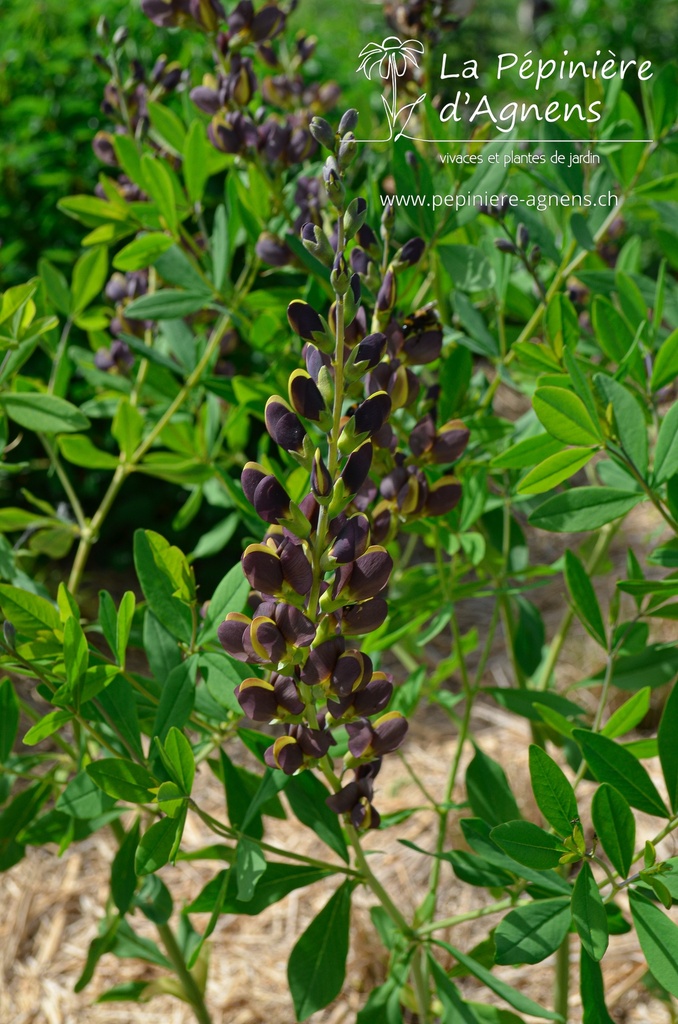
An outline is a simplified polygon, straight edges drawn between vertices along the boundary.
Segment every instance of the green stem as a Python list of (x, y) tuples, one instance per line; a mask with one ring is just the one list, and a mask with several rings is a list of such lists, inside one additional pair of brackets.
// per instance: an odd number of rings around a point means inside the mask
[(201, 992), (193, 976), (189, 971), (182, 953), (173, 932), (168, 924), (157, 924), (158, 933), (165, 947), (168, 956), (180, 981), (187, 999), (193, 1009), (196, 1019), (202, 1024), (212, 1024), (210, 1015), (206, 1006)]
[(569, 932), (564, 938), (556, 953), (554, 997), (554, 1011), (562, 1016), (563, 1021), (567, 1024), (569, 1011), (569, 999), (570, 965), (569, 961), (570, 947)]
[(86, 519), (83, 508), (75, 491), (61, 463), (55, 450), (50, 441), (42, 434), (38, 432), (37, 436), (47, 453), (53, 468), (63, 488), (81, 531), (87, 529)]
[(462, 923), (500, 912), (513, 906), (515, 902), (514, 897), (506, 897), (506, 898), (484, 907), (478, 908), (468, 912), (428, 923), (417, 929), (417, 934), (421, 936), (428, 935), (436, 931), (450, 928)]

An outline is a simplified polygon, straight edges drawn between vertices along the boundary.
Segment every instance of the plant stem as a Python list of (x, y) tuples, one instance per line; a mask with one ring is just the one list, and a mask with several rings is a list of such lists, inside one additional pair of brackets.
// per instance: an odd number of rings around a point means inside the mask
[(168, 924), (157, 924), (158, 933), (165, 947), (168, 956), (180, 981), (187, 999), (193, 1009), (196, 1019), (202, 1024), (212, 1024), (211, 1017), (204, 1001), (203, 997), (193, 976), (188, 969), (182, 953), (173, 932)]
[(554, 1000), (554, 1011), (562, 1016), (563, 1021), (567, 1024), (569, 1011), (569, 997), (570, 965), (569, 961), (570, 947), (569, 933), (567, 933), (558, 949), (556, 954)]
[(79, 527), (81, 531), (86, 529), (86, 518), (82, 506), (76, 493), (60, 461), (56, 452), (51, 444), (43, 434), (38, 433), (37, 436), (45, 449), (49, 457), (55, 472), (64, 490)]
[(429, 935), (435, 931), (453, 927), (462, 923), (500, 912), (513, 906), (515, 901), (511, 896), (484, 907), (450, 917), (430, 922), (417, 929), (417, 934), (421, 936)]

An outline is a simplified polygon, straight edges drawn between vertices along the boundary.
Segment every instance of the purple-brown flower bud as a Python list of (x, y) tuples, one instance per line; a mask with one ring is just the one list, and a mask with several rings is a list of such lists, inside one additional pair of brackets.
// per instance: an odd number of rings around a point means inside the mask
[(373, 452), (373, 445), (367, 440), (350, 454), (340, 474), (347, 494), (356, 494), (361, 488), (365, 482), (372, 462)]
[(338, 699), (327, 699), (327, 710), (335, 721), (360, 717), (367, 717), (379, 713), (387, 707), (393, 692), (393, 682), (382, 672), (373, 673), (372, 678), (358, 689), (346, 696)]
[(218, 639), (225, 650), (229, 655), (239, 661), (245, 662), (249, 660), (244, 641), (245, 637), (253, 621), (245, 614), (232, 612), (227, 614), (226, 619), (219, 626), (217, 632)]
[(461, 420), (452, 420), (441, 427), (433, 443), (431, 453), (433, 462), (439, 464), (448, 464), (456, 461), (464, 451), (468, 443), (470, 433)]
[(392, 405), (390, 397), (382, 391), (373, 394), (359, 405), (355, 412), (354, 417), (355, 434), (374, 434), (381, 428), (386, 421), (391, 411)]
[(362, 635), (376, 630), (382, 625), (388, 614), (388, 606), (382, 597), (375, 597), (359, 604), (348, 606), (342, 610), (341, 623), (341, 630), (343, 635)]
[(270, 681), (257, 678), (247, 678), (235, 688), (235, 695), (245, 715), (253, 721), (269, 722), (273, 719), (280, 719), (289, 715), (296, 716), (303, 713), (304, 706), (293, 678), (272, 672)]
[(303, 546), (294, 542), (289, 538), (284, 538), (278, 550), (284, 581), (297, 593), (303, 596), (309, 594), (312, 587), (313, 577), (312, 569)]
[(411, 365), (424, 365), (434, 361), (441, 355), (443, 338), (442, 330), (427, 330), (408, 337), (403, 344), (402, 357)]
[(269, 232), (263, 232), (259, 237), (255, 246), (255, 251), (258, 258), (268, 265), (274, 267), (283, 267), (289, 265), (293, 260), (293, 254), (285, 242)]
[(286, 491), (273, 475), (267, 474), (263, 467), (253, 462), (248, 462), (242, 471), (241, 480), (245, 496), (260, 517), (266, 522), (276, 524), (282, 519), (287, 518), (290, 510), (290, 498)]
[(329, 498), (333, 490), (333, 482), (328, 470), (323, 460), (320, 450), (316, 448), (311, 469), (311, 487), (313, 494), (318, 501)]
[(280, 397), (273, 396), (266, 402), (265, 413), (265, 421), (268, 432), (272, 439), (284, 450), (302, 452), (306, 432), (301, 422), (296, 415)]
[(341, 594), (348, 602), (364, 601), (374, 597), (382, 591), (388, 583), (393, 566), (393, 561), (389, 553), (382, 547), (374, 545), (356, 560), (346, 565), (341, 565), (337, 571), (331, 593), (333, 601)]
[(197, 107), (204, 112), (212, 116), (218, 113), (222, 106), (222, 104), (218, 91), (203, 85), (193, 88), (190, 92), (190, 98)]
[(310, 686), (325, 684), (330, 678), (338, 659), (345, 649), (345, 642), (342, 636), (334, 636), (312, 648), (308, 658), (301, 672), (302, 681)]
[(461, 498), (462, 490), (460, 483), (453, 477), (445, 476), (430, 486), (425, 505), (424, 514), (428, 516), (436, 516), (443, 515), (455, 508)]
[(266, 594), (275, 595), (280, 593), (283, 585), (284, 576), (280, 557), (265, 544), (251, 544), (245, 550), (242, 557), (242, 565), (244, 574), (253, 589)]
[(351, 754), (358, 759), (382, 756), (396, 750), (402, 743), (409, 725), (403, 715), (396, 711), (391, 711), (382, 716), (373, 723), (365, 719), (360, 722), (347, 723), (346, 728), (349, 738), (348, 746)]
[(353, 562), (366, 551), (370, 535), (369, 521), (364, 514), (359, 513), (350, 517), (340, 531), (330, 549), (330, 553), (337, 563), (342, 564)]
[(425, 251), (426, 245), (422, 238), (416, 237), (409, 240), (402, 247), (396, 255), (395, 262), (403, 266), (412, 266), (419, 262)]
[(385, 275), (377, 296), (376, 303), (376, 310), (381, 313), (389, 312), (394, 307), (396, 299), (396, 286), (395, 275), (392, 269), (388, 269)]
[(288, 387), (290, 403), (299, 415), (313, 421), (318, 421), (326, 408), (323, 397), (315, 381), (305, 370), (297, 369), (290, 375)]
[(373, 795), (373, 781), (381, 767), (381, 760), (377, 759), (367, 764), (359, 765), (354, 771), (354, 780), (346, 785), (337, 793), (326, 798), (326, 805), (337, 814), (349, 814), (354, 827), (360, 829), (378, 828), (380, 824), (380, 816), (371, 803)]
[(386, 344), (386, 335), (380, 332), (369, 335), (360, 341), (355, 352), (355, 364), (367, 364), (361, 367), (362, 371), (373, 370), (379, 363), (383, 356)]
[(324, 327), (319, 315), (309, 304), (300, 300), (294, 300), (288, 307), (287, 312), (288, 320), (293, 331), (302, 339), (309, 342), (314, 342), (314, 333), (318, 332), (324, 335)]

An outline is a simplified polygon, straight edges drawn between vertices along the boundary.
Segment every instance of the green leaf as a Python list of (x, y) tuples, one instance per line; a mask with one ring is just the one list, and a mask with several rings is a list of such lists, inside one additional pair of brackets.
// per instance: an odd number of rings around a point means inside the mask
[(135, 856), (135, 872), (140, 876), (152, 873), (158, 870), (168, 862), (177, 837), (177, 832), (183, 823), (181, 818), (164, 817), (152, 825), (141, 838)]
[(249, 584), (243, 573), (241, 564), (239, 560), (229, 571), (219, 584), (208, 604), (200, 635), (200, 639), (202, 643), (215, 639), (218, 627), (228, 612), (241, 612), (245, 604), (250, 588)]
[(627, 800), (631, 806), (650, 814), (669, 818), (668, 812), (648, 773), (631, 753), (611, 739), (593, 732), (577, 729), (573, 735), (598, 782), (606, 782), (618, 790)]
[(38, 259), (38, 270), (48, 297), (53, 306), (63, 315), (68, 316), (71, 311), (71, 296), (66, 277), (49, 261), (45, 257)]
[(503, 851), (520, 864), (539, 870), (547, 870), (558, 866), (561, 858), (566, 851), (561, 839), (547, 832), (531, 822), (523, 821), (509, 821), (494, 828), (489, 836)]
[(542, 748), (532, 744), (529, 749), (529, 767), (532, 787), (537, 804), (544, 817), (557, 833), (563, 836), (570, 836), (573, 827), (572, 821), (578, 817), (577, 803), (573, 788), (561, 769)]
[(138, 320), (151, 319), (170, 320), (188, 316), (209, 305), (212, 296), (206, 291), (163, 289), (152, 294), (148, 294), (132, 301), (125, 309), (125, 317)]
[(178, 226), (178, 221), (175, 196), (171, 178), (167, 168), (161, 158), (156, 155), (144, 154), (141, 159), (141, 167), (145, 188), (153, 200), (167, 228), (174, 233)]
[(581, 532), (596, 529), (624, 515), (644, 499), (644, 494), (632, 493), (607, 487), (586, 487), (575, 488), (549, 498), (529, 516), (529, 523), (535, 527), (553, 532)]
[(598, 961), (602, 958), (608, 946), (609, 938), (607, 916), (600, 892), (588, 862), (584, 861), (576, 880), (572, 896), (572, 916), (584, 949), (593, 960)]
[(599, 964), (589, 956), (582, 944), (580, 960), (580, 983), (581, 1001), (583, 1013), (582, 1024), (615, 1024), (608, 1012), (605, 1003), (605, 993), (602, 972)]
[(310, 772), (304, 772), (291, 778), (285, 788), (285, 793), (293, 812), (302, 823), (309, 828), (348, 864), (349, 857), (339, 818), (326, 804), (326, 798), (330, 795), (323, 783)]
[(192, 903), (187, 908), (188, 913), (211, 913), (217, 904), (224, 878), (228, 877), (228, 882), (223, 899), (222, 913), (241, 914), (255, 916), (296, 889), (308, 887), (318, 881), (328, 877), (334, 873), (331, 868), (324, 869), (303, 865), (297, 865), (274, 862), (269, 862), (264, 873), (257, 885), (251, 900), (243, 903), (237, 899), (237, 883), (233, 871), (221, 871), (210, 881)]
[(534, 870), (518, 862), (501, 850), (491, 837), (492, 830), (488, 824), (477, 818), (460, 820), (461, 828), (468, 845), (477, 853), (492, 864), (511, 872), (517, 877), (531, 882), (534, 889), (549, 895), (567, 895), (569, 900), (571, 891), (570, 886), (564, 878), (554, 872), (545, 873), (540, 870)]
[(496, 948), (496, 963), (502, 965), (537, 964), (553, 953), (561, 944), (569, 929), (571, 921), (570, 900), (566, 897), (558, 897), (549, 899), (533, 901), (523, 904), (512, 910), (503, 918), (494, 933)]
[(184, 794), (190, 795), (195, 775), (195, 760), (191, 745), (185, 735), (173, 725), (169, 730), (164, 745), (164, 750), (168, 760), (172, 767), (172, 773), (178, 785), (182, 787)]
[(0, 606), (5, 618), (13, 624), (19, 632), (31, 635), (40, 630), (48, 629), (52, 631), (59, 629), (61, 625), (58, 611), (55, 606), (44, 598), (17, 587), (5, 584), (0, 584)]
[(85, 468), (115, 470), (119, 464), (119, 458), (111, 453), (106, 452), (95, 446), (88, 436), (83, 434), (73, 434), (64, 436), (59, 439), (59, 447), (64, 459), (73, 464)]
[(252, 804), (252, 796), (244, 784), (240, 769), (234, 765), (222, 747), (220, 751), (220, 765), (225, 791), (228, 819), (232, 827), (241, 832), (245, 831), (244, 827), (247, 820), (247, 833), (255, 838), (261, 838), (263, 834), (263, 826), (259, 812), (250, 815), (250, 808)]
[(76, 262), (74, 267), (71, 287), (72, 295), (72, 315), (76, 315), (84, 310), (95, 297), (99, 295), (105, 284), (108, 267), (107, 250), (105, 246), (89, 248)]
[(662, 421), (658, 435), (654, 458), (653, 483), (656, 487), (678, 473), (678, 401), (671, 406), (669, 411)]
[(242, 836), (238, 843), (236, 855), (235, 870), (238, 888), (237, 899), (241, 902), (248, 902), (253, 898), (258, 882), (265, 872), (267, 864), (260, 847), (252, 840)]
[(602, 439), (598, 425), (593, 422), (583, 402), (575, 393), (564, 388), (547, 386), (536, 389), (533, 398), (533, 407), (538, 418), (550, 435), (566, 444), (581, 446), (594, 446), (600, 444)]
[[(147, 100), (147, 106), (151, 124), (152, 133), (159, 135), (162, 140), (168, 143), (178, 156), (182, 155), (186, 142), (186, 130), (182, 122), (172, 110), (155, 101)], [(198, 121), (202, 130), (204, 131), (202, 123)]]
[(593, 798), (591, 811), (593, 824), (597, 835), (608, 858), (621, 877), (625, 879), (628, 875), (633, 858), (636, 828), (633, 814), (626, 799), (613, 786), (603, 782), (596, 791)]
[(197, 661), (193, 656), (173, 669), (163, 686), (151, 734), (164, 741), (172, 727), (182, 728), (187, 722), (193, 710), (195, 699), (195, 684), (197, 668)]
[(577, 313), (572, 303), (564, 293), (557, 292), (549, 302), (545, 314), (545, 323), (548, 337), (556, 355), (559, 359), (566, 348), (576, 349), (580, 334), (580, 328)]
[(668, 336), (662, 344), (656, 356), (653, 367), (650, 385), (652, 392), (655, 392), (664, 386), (672, 382), (678, 375), (678, 328)]
[(503, 768), (494, 760), (475, 747), (475, 754), (467, 769), (465, 779), (468, 799), (475, 815), (486, 821), (491, 825), (497, 825), (520, 817), (520, 813)]
[(178, 548), (172, 546), (160, 535), (151, 531), (137, 530), (134, 536), (134, 559), (137, 575), (149, 606), (155, 616), (170, 633), (178, 639), (191, 643), (193, 623), (191, 611), (186, 602), (175, 595), (183, 590), (187, 597), (190, 586), (190, 571), (187, 561)]
[(437, 251), (443, 266), (449, 275), (454, 286), (464, 292), (473, 292), (482, 291), (492, 288), (494, 284), (494, 271), (488, 260), (477, 247), (465, 245), (440, 245)]
[(76, 432), (89, 428), (90, 422), (76, 406), (61, 398), (48, 394), (27, 392), (17, 393), (6, 392), (0, 395), (0, 409), (4, 410), (8, 417), (21, 426), (34, 432), (53, 434)]
[(650, 970), (657, 982), (673, 995), (678, 997), (678, 926), (672, 921), (652, 902), (632, 888), (629, 892), (629, 901), (638, 938)]
[(288, 981), (294, 1004), (297, 1021), (304, 1021), (312, 1014), (328, 1005), (340, 992), (345, 978), (346, 958), (348, 953), (351, 898), (353, 883), (346, 880), (303, 933), (295, 945), (288, 961)]
[(605, 355), (614, 363), (621, 364), (635, 339), (625, 320), (608, 299), (599, 295), (594, 298), (592, 306), (592, 322), (597, 341)]
[(610, 717), (601, 730), (601, 734), (613, 739), (625, 734), (638, 725), (649, 711), (651, 692), (651, 686), (643, 688), (622, 704)]
[(571, 550), (567, 549), (565, 553), (565, 580), (576, 614), (591, 636), (606, 650), (607, 640), (601, 612), (597, 597), (589, 576), (582, 563)]
[(172, 238), (161, 232), (148, 232), (140, 235), (121, 249), (113, 259), (114, 268), (123, 272), (136, 271), (151, 266), (160, 255), (168, 250), (174, 244)]
[(139, 822), (137, 818), (125, 836), (112, 862), (110, 883), (112, 900), (121, 914), (126, 914), (130, 907), (136, 890), (137, 880), (135, 869), (135, 856), (139, 840)]
[[(447, 1021), (453, 1021), (457, 1024), (479, 1024), (478, 1018), (468, 1004), (462, 1000), (458, 989), (434, 957), (429, 953), (428, 960), (435, 985), (435, 989), (443, 1008), (443, 1019)], [(381, 1022), (384, 1018), (381, 1014), (375, 1021)]]
[(557, 1013), (546, 1009), (496, 977), (473, 958), (447, 943), (437, 940), (436, 944), (445, 949), (475, 977), (497, 995), (519, 1012), (530, 1014), (539, 1018), (558, 1021), (562, 1021), (562, 1017)]
[(583, 448), (570, 448), (559, 452), (547, 458), (527, 474), (518, 484), (517, 489), (518, 494), (539, 494), (549, 491), (565, 480), (571, 477), (587, 464), (595, 453), (591, 449)]
[(646, 477), (648, 466), (648, 436), (645, 416), (639, 403), (629, 390), (615, 380), (602, 374), (594, 375), (594, 384), (612, 406), (617, 434), (623, 449), (642, 477)]
[(542, 462), (563, 451), (563, 445), (546, 433), (524, 439), (516, 443), (503, 452), (491, 459), (489, 467), (499, 469), (517, 469), (530, 467)]
[(99, 817), (111, 808), (112, 801), (86, 772), (80, 772), (70, 781), (57, 800), (55, 805), (56, 809), (77, 819), (84, 820)]
[(0, 764), (4, 763), (11, 754), (18, 728), (19, 720), (19, 703), (12, 682), (6, 678), (0, 681)]
[(207, 153), (208, 145), (204, 125), (197, 117), (191, 124), (187, 134), (183, 151), (183, 173), (187, 191), (192, 204), (201, 202), (209, 174), (207, 162)]
[(64, 724), (72, 719), (72, 712), (65, 710), (56, 710), (48, 713), (31, 727), (23, 738), (23, 743), (28, 746), (34, 745), (49, 737), (59, 730)]
[(122, 758), (107, 758), (93, 762), (86, 767), (87, 774), (101, 790), (112, 797), (134, 803), (142, 803), (149, 802), (151, 798), (150, 790), (155, 788), (157, 784), (150, 772), (142, 766), (132, 761)]
[(658, 731), (658, 747), (661, 766), (668, 793), (670, 806), (674, 812), (678, 811), (678, 687), (675, 683), (665, 704)]

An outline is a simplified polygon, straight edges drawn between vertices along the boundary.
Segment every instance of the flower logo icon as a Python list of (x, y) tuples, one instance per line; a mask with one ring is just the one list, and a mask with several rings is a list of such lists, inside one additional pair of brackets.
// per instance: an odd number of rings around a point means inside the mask
[(426, 94), (421, 95), (415, 102), (397, 109), (397, 79), (405, 75), (408, 67), (418, 68), (418, 56), (424, 53), (424, 45), (417, 39), (402, 40), (395, 36), (388, 36), (379, 43), (368, 43), (358, 55), (362, 60), (356, 72), (363, 71), (367, 79), (372, 79), (373, 72), (377, 70), (379, 77), (392, 83), (392, 99), (391, 104), (384, 96), (382, 98), (387, 114), (390, 132), (389, 139), (394, 137), (394, 132), (398, 119), (404, 114), (408, 114), (405, 121), (395, 140), (401, 137), (414, 110), (423, 100)]

